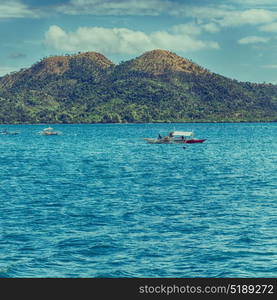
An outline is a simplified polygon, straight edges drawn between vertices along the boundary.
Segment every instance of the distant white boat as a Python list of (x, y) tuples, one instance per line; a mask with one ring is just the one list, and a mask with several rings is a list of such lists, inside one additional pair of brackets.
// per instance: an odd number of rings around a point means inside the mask
[(0, 134), (3, 135), (16, 135), (20, 133), (17, 131), (9, 131), (5, 129), (5, 130), (0, 131)]
[(57, 131), (53, 131), (53, 128), (49, 127), (47, 128), (46, 128), (39, 132), (41, 135), (47, 135), (45, 136), (54, 135), (59, 135), (63, 132)]

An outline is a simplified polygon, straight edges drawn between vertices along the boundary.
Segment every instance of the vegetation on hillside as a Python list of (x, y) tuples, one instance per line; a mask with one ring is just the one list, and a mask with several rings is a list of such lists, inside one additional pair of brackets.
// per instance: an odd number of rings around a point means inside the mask
[(277, 121), (277, 86), (270, 84), (257, 84), (237, 81), (212, 73), (188, 60), (182, 58), (171, 52), (160, 50), (155, 50), (146, 53), (135, 59), (115, 65), (101, 54), (90, 52), (69, 56), (61, 56), (45, 58), (30, 68), (0, 78), (0, 123), (77, 123), (170, 122), (233, 122), (256, 121)]

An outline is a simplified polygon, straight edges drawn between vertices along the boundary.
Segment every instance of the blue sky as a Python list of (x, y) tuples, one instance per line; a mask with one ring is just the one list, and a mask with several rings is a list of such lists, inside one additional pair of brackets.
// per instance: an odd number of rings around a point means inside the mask
[(277, 0), (120, 0), (0, 0), (0, 76), (30, 66), (44, 57), (51, 55), (58, 55), (76, 53), (80, 51), (95, 51), (103, 54), (116, 63), (136, 57), (149, 50), (156, 49), (170, 50), (183, 57), (188, 58), (213, 72), (242, 81), (277, 83)]

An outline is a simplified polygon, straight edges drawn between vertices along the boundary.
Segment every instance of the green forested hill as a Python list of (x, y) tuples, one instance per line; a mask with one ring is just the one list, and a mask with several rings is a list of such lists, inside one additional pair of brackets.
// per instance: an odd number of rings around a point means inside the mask
[(0, 78), (0, 123), (76, 123), (121, 122), (194, 122), (215, 121), (219, 122), (228, 121), (277, 121), (277, 85), (246, 83), (236, 81), (213, 73), (188, 60), (168, 51), (160, 50), (154, 50), (145, 53), (138, 58), (115, 65), (100, 53), (90, 52), (73, 55), (49, 57), (42, 60), (29, 68)]

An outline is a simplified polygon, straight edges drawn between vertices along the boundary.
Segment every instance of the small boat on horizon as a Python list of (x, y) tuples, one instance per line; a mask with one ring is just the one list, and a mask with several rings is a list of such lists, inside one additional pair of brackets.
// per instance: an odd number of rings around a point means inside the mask
[(49, 127), (47, 128), (46, 128), (39, 132), (39, 134), (48, 136), (53, 135), (59, 135), (62, 133), (59, 131), (53, 131), (53, 128)]
[(184, 143), (191, 144), (198, 143), (202, 143), (207, 140), (205, 139), (198, 139), (194, 138), (194, 134), (193, 132), (181, 131), (171, 131), (167, 136), (163, 137), (159, 134), (158, 138), (144, 138), (144, 140), (151, 144), (180, 144)]
[(19, 134), (19, 131), (9, 131), (5, 129), (1, 131), (0, 130), (0, 134), (3, 135), (15, 135)]

